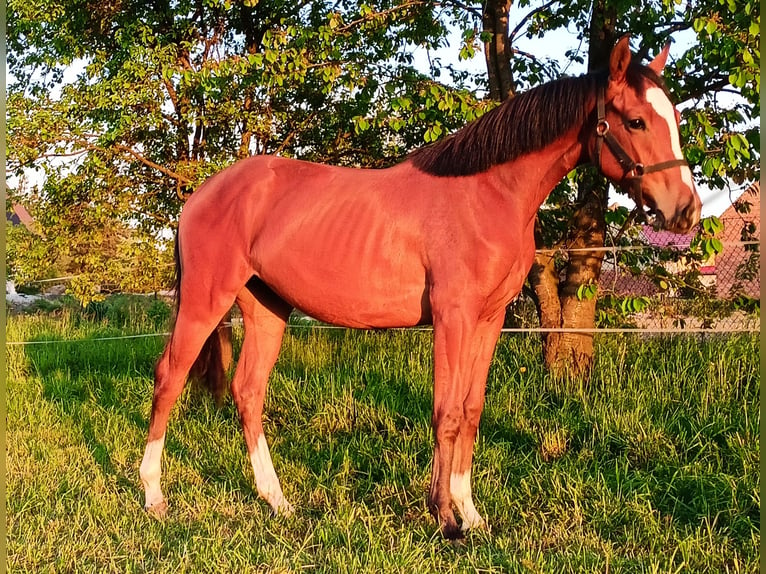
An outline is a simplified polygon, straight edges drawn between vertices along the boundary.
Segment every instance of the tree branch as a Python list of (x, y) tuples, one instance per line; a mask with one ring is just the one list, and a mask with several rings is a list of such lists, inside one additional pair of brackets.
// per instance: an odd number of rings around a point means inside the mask
[(366, 15), (336, 29), (335, 31), (341, 33), (349, 31), (359, 25), (378, 17), (385, 16), (413, 7), (427, 5), (428, 3), (422, 0), (414, 0), (377, 12)]
[(545, 4), (532, 10), (525, 16), (522, 19), (512, 32), (509, 35), (509, 40), (512, 44), (516, 36), (527, 23), (537, 14), (545, 10), (560, 0), (550, 0)]
[(699, 83), (699, 85), (695, 91), (690, 91), (685, 94), (686, 98), (681, 102), (679, 104), (687, 102), (691, 100), (696, 100), (709, 93), (720, 91), (724, 88), (729, 85), (728, 78), (722, 78), (715, 82), (712, 82), (713, 78), (703, 78)]
[(272, 152), (269, 154), (279, 155), (286, 147), (299, 131), (300, 131), (315, 118), (318, 112), (315, 111), (310, 114), (293, 130), (286, 136), (278, 147)]
[(449, 0), (440, 4), (443, 6), (450, 6), (467, 12), (476, 18), (481, 20), (482, 14), (480, 10), (457, 0)]
[[(189, 184), (193, 181), (185, 176), (173, 171), (168, 168), (156, 163), (129, 147), (124, 145), (115, 143), (113, 146), (114, 148), (127, 153), (140, 162), (152, 168), (177, 181), (179, 185)], [(93, 149), (107, 151), (107, 149), (96, 146), (93, 146)]]
[[(126, 145), (118, 143), (113, 143), (111, 147), (119, 151), (126, 153), (145, 165), (177, 181), (179, 185), (183, 185), (191, 183), (191, 179), (166, 167), (152, 161), (130, 147)], [(84, 151), (101, 151), (106, 152), (110, 151), (109, 147), (99, 146), (86, 139), (81, 139), (84, 137), (99, 137), (95, 134), (84, 134), (81, 136), (70, 135), (68, 138), (66, 135), (61, 135), (72, 143), (81, 146)]]
[(511, 52), (515, 55), (517, 55), (522, 56), (535, 62), (539, 62), (538, 58), (532, 54), (528, 52), (514, 48), (511, 48)]

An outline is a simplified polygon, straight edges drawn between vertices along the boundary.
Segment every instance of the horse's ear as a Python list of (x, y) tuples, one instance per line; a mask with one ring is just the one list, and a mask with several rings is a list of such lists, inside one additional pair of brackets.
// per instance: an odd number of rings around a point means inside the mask
[(669, 52), (671, 41), (668, 41), (664, 46), (662, 50), (647, 66), (660, 76), (666, 64)]
[(625, 77), (628, 68), (631, 62), (632, 56), (629, 44), (629, 34), (622, 36), (613, 49), (610, 56), (610, 64), (609, 73), (610, 83), (619, 84), (625, 81)]

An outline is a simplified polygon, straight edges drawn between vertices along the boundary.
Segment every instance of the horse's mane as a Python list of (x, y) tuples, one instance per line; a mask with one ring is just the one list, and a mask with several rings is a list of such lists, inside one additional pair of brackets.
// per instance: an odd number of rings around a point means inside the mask
[[(608, 72), (600, 71), (577, 77), (567, 77), (544, 84), (511, 98), (441, 141), (415, 150), (408, 157), (418, 169), (435, 176), (463, 176), (484, 172), (493, 166), (510, 161), (520, 156), (546, 147), (575, 126), (581, 126), (593, 110), (593, 106), (588, 107), (588, 102), (594, 102), (597, 88), (606, 85)], [(627, 80), (630, 86), (637, 90), (644, 78), (664, 88), (664, 83), (652, 70), (634, 62), (628, 69)]]

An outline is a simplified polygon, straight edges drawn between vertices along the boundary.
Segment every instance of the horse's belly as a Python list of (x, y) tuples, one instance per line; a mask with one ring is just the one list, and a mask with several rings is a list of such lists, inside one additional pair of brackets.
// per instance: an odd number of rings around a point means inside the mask
[(314, 318), (332, 324), (358, 328), (378, 328), (411, 326), (430, 322), (430, 311), (424, 277), (419, 281), (390, 277), (386, 281), (377, 273), (371, 273), (366, 277), (355, 270), (341, 269), (317, 269), (308, 264), (301, 269), (292, 269), (288, 275), (263, 271), (261, 277), (277, 294), (296, 308)]

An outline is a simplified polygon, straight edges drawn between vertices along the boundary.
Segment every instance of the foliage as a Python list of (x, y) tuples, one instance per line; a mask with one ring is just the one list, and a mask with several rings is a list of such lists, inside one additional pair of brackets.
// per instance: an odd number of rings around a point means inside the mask
[[(19, 176), (34, 166), (44, 174), (45, 184), (29, 189), (22, 186), (9, 192), (10, 199), (28, 204), (42, 228), (35, 249), (12, 248), (15, 275), (19, 280), (39, 279), (45, 271), (35, 253), (46, 252), (49, 260), (77, 277), (69, 288), (84, 304), (112, 288), (151, 291), (168, 284), (169, 241), (183, 197), (210, 174), (249, 154), (271, 153), (330, 163), (374, 167), (390, 164), (413, 147), (442, 136), (489, 109), (466, 88), (474, 83), (463, 73), (450, 74), (449, 85), (437, 82), (437, 75), (452, 71), (435, 61), (431, 77), (418, 72), (413, 64), (413, 46), (438, 47), (456, 13), (416, 0), (372, 6), (363, 2), (323, 3), (188, 1), (171, 4), (100, 4), (56, 0), (42, 5), (13, 0), (9, 5), (9, 173)], [(66, 70), (80, 70), (72, 80)]]
[[(598, 298), (595, 327), (624, 328), (636, 328), (636, 316), (646, 313), (653, 317), (672, 316), (685, 323), (688, 318), (706, 328), (726, 324), (726, 320), (738, 311), (756, 317), (760, 311), (760, 300), (743, 291), (743, 282), (752, 281), (760, 265), (759, 251), (743, 249), (740, 263), (729, 263), (717, 269), (718, 278), (715, 283), (705, 284), (702, 267), (716, 265), (716, 257), (726, 249), (720, 238), (725, 225), (716, 215), (702, 219), (696, 233), (690, 238), (681, 238), (681, 244), (649, 246), (643, 232), (638, 227), (630, 228), (622, 235), (612, 251), (607, 251), (604, 264), (613, 275), (579, 285), (576, 296), (583, 301)], [(629, 213), (623, 206), (606, 212), (606, 221), (613, 231), (623, 228)], [(634, 289), (646, 290), (650, 284), (654, 286), (651, 293), (625, 293), (626, 287), (615, 288), (618, 278), (623, 282), (630, 277), (634, 280)], [(725, 294), (719, 293), (719, 281), (732, 286)], [(557, 264), (562, 269), (566, 263), (565, 252)], [(730, 245), (729, 249), (736, 249), (737, 245)]]
[(100, 300), (91, 302), (83, 307), (79, 300), (70, 295), (52, 298), (42, 298), (35, 301), (23, 311), (24, 316), (52, 316), (63, 321), (65, 316), (67, 325), (78, 327), (81, 323), (91, 325), (100, 324), (114, 332), (139, 332), (143, 330), (165, 331), (171, 328), (172, 304), (168, 299), (155, 296), (117, 294), (107, 296)]
[[(685, 46), (677, 44), (671, 48), (671, 58), (665, 70), (665, 80), (681, 112), (681, 133), (685, 156), (693, 167), (697, 184), (716, 189), (727, 189), (733, 183), (739, 185), (759, 179), (760, 167), (760, 48), (759, 43), (760, 5), (752, 0), (708, 0), (701, 2), (670, 0), (637, 3), (618, 0), (603, 3), (602, 8), (617, 13), (617, 35), (630, 32), (639, 55), (645, 58), (657, 53), (665, 42), (683, 35)], [(597, 5), (590, 2), (547, 3), (536, 12), (531, 24), (526, 29), (526, 36), (543, 37), (563, 27), (574, 27), (583, 46), (587, 47), (590, 9)], [(568, 229), (577, 188), (573, 174), (550, 197), (541, 216), (546, 247), (558, 242)], [(584, 64), (585, 58), (582, 49), (569, 53), (565, 68)], [(552, 76), (561, 72), (552, 66)]]
[[(721, 272), (734, 272), (736, 280), (732, 292), (725, 297), (718, 293), (716, 285), (704, 285), (701, 270), (703, 266), (714, 264), (716, 256), (723, 252), (724, 246), (719, 237), (725, 226), (717, 216), (702, 218), (702, 222), (687, 247), (672, 245), (641, 248), (642, 237), (637, 236), (632, 243), (625, 243), (627, 250), (616, 250), (617, 256), (608, 262), (620, 273), (636, 278), (640, 277), (651, 281), (656, 287), (656, 296), (616, 294), (606, 285), (601, 286), (596, 325), (607, 327), (631, 325), (630, 317), (650, 308), (657, 312), (665, 296), (671, 296), (676, 300), (688, 299), (695, 302), (694, 308), (687, 306), (687, 317), (701, 318), (704, 327), (709, 327), (717, 321), (727, 318), (735, 311), (743, 311), (750, 314), (759, 312), (759, 301), (739, 291), (737, 287), (743, 280), (750, 279), (749, 268), (750, 258), (739, 265), (736, 270), (722, 269)], [(593, 298), (597, 292), (597, 284), (583, 285), (577, 295), (582, 298)]]
[[(756, 571), (760, 555), (759, 386), (759, 335), (656, 338), (598, 336), (595, 373), (587, 387), (547, 375), (539, 358), (539, 341), (534, 337), (503, 337), (488, 379), (488, 395), (476, 450), (473, 484), (478, 509), (488, 517), (491, 533), (474, 532), (462, 546), (442, 541), (425, 505), (432, 447), (430, 334), (418, 332), (311, 331), (291, 327), (270, 383), (264, 422), (276, 468), (287, 494), (299, 510), (293, 519), (275, 518), (256, 494), (236, 411), (230, 401), (220, 410), (190, 387), (173, 410), (163, 464), (163, 480), (170, 503), (169, 516), (160, 523), (144, 513), (138, 471), (150, 408), (152, 371), (162, 338), (9, 347), (8, 353), (7, 558), (10, 570), (199, 572), (264, 570), (338, 572), (520, 572)], [(84, 339), (105, 333), (118, 334), (72, 310), (53, 317), (41, 315), (10, 318), (8, 340)]]
[[(79, 2), (56, 0), (34, 3), (12, 0), (8, 8), (8, 173), (17, 176), (34, 167), (44, 178), (43, 185), (19, 185), (9, 191), (10, 200), (25, 203), (40, 221), (41, 235), (8, 234), (10, 275), (22, 283), (58, 274), (77, 275), (69, 288), (84, 304), (110, 290), (154, 291), (169, 285), (172, 255), (169, 242), (183, 198), (208, 176), (247, 154), (271, 153), (337, 164), (376, 167), (392, 164), (413, 148), (443, 137), (497, 104), (479, 97), (487, 82), (433, 57), (427, 74), (416, 71), (413, 49), (444, 47), (450, 26), (463, 30), (460, 45), (452, 47), (457, 58), (476, 58), (483, 41), (481, 4), (450, 2), (438, 4), (418, 0), (324, 3), (198, 1), (140, 4)], [(586, 61), (592, 9), (615, 15), (617, 33), (630, 32), (640, 56), (655, 54), (666, 40), (682, 35), (689, 42), (675, 46), (664, 76), (681, 110), (684, 153), (694, 167), (696, 182), (716, 188), (753, 181), (759, 174), (760, 6), (751, 0), (657, 0), (639, 3), (617, 0), (598, 2), (522, 2), (511, 6), (509, 37), (514, 90), (524, 90), (574, 70)], [(569, 228), (582, 177), (590, 177), (581, 170), (558, 185), (539, 214), (546, 246), (559, 244)], [(576, 32), (582, 47), (567, 53), (565, 62), (540, 58), (522, 48), (524, 40), (549, 37), (565, 28)], [(621, 225), (610, 225), (608, 243), (614, 243)]]
[[(693, 168), (697, 184), (715, 189), (744, 184), (759, 178), (760, 55), (759, 40), (760, 7), (755, 2), (715, 1), (689, 3), (671, 1), (635, 3), (617, 1), (561, 3), (546, 4), (537, 10), (526, 34), (542, 37), (561, 27), (574, 25), (583, 46), (593, 46), (591, 22), (601, 16), (615, 25), (615, 37), (630, 31), (639, 56), (646, 58), (657, 52), (665, 41), (682, 36), (684, 47), (678, 44), (671, 49), (671, 59), (665, 70), (665, 79), (681, 111), (681, 128), (685, 154)], [(689, 296), (715, 297), (714, 290), (704, 288), (700, 282), (699, 266), (721, 252), (720, 220), (705, 219), (686, 259), (688, 270), (684, 275), (669, 273), (667, 266), (677, 254), (676, 250), (621, 251), (617, 263), (624, 272), (650, 277), (663, 291), (679, 290)], [(582, 193), (590, 174), (580, 169), (558, 186), (539, 213), (541, 246), (566, 248), (566, 243), (578, 234), (574, 213), (585, 198)], [(646, 304), (642, 296), (617, 296), (604, 289), (599, 293), (595, 278), (580, 284), (560, 286), (562, 290), (573, 289), (579, 301), (599, 299), (595, 320), (599, 325), (616, 326), (627, 320), (629, 313)], [(646, 242), (642, 228), (643, 218), (630, 216), (625, 208), (605, 210), (606, 246), (636, 246)], [(737, 274), (744, 279), (758, 272), (758, 254), (755, 250)], [(556, 268), (562, 277), (566, 276), (572, 259), (565, 254), (556, 260)], [(578, 50), (569, 54), (568, 66), (585, 63), (584, 52)], [(751, 240), (754, 227), (742, 230)], [(604, 56), (589, 50), (589, 58)], [(549, 285), (542, 292), (556, 292)], [(587, 321), (577, 326), (589, 326)]]

